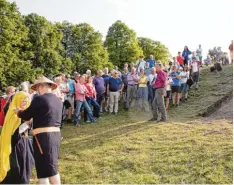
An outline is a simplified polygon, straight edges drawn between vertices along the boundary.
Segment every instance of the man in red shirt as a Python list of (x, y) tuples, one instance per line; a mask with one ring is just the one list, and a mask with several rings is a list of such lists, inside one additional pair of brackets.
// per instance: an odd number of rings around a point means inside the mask
[(181, 55), (181, 52), (178, 52), (177, 60), (179, 63), (182, 68), (184, 65), (184, 61)]
[(159, 122), (165, 122), (167, 121), (167, 117), (166, 112), (164, 100), (164, 95), (166, 91), (165, 88), (167, 78), (166, 77), (166, 73), (160, 68), (162, 67), (161, 64), (157, 64), (156, 66), (156, 70), (157, 76), (155, 83), (153, 86), (153, 87), (155, 90), (155, 96), (153, 102), (153, 118), (148, 121), (157, 121), (158, 119), (158, 109), (160, 113), (161, 111), (161, 118)]
[(230, 55), (231, 65), (233, 62), (233, 41), (232, 39), (230, 46), (229, 47)]

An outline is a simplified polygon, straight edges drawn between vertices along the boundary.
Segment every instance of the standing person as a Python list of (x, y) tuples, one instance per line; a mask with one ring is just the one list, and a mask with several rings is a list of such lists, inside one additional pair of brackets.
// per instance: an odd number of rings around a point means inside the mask
[(127, 78), (128, 72), (129, 74), (128, 67), (124, 67), (124, 70), (121, 76), (121, 79), (124, 85), (124, 87), (122, 93), (124, 105), (126, 103), (127, 93), (127, 84), (128, 86)]
[(137, 75), (140, 71), (140, 69), (145, 69), (145, 66), (146, 62), (144, 60), (144, 56), (140, 56), (138, 60), (136, 62), (136, 69)]
[(88, 103), (87, 102), (85, 96), (86, 98), (87, 89), (85, 85), (85, 75), (81, 75), (79, 79), (78, 83), (75, 84), (76, 103), (76, 106), (74, 118), (74, 122), (75, 126), (79, 126), (79, 116), (81, 111), (82, 105), (87, 112), (89, 118), (91, 122), (95, 122), (92, 112), (92, 111)]
[(134, 67), (134, 63), (130, 63), (130, 67), (127, 69), (129, 69), (129, 73), (131, 73), (132, 68)]
[(165, 71), (163, 72), (165, 72), (167, 76), (166, 85), (166, 108), (165, 106), (166, 110), (167, 112), (168, 110), (169, 104), (171, 96), (171, 86), (173, 83), (173, 81), (169, 74), (170, 74), (170, 73), (167, 68), (163, 70)]
[(132, 72), (127, 75), (127, 84), (128, 82), (127, 89), (127, 94), (126, 109), (129, 109), (130, 105), (131, 102), (132, 106), (136, 105), (135, 104), (135, 102), (137, 95), (137, 84), (138, 78), (136, 74), (136, 68), (133, 67), (131, 71)]
[(148, 77), (145, 75), (144, 70), (145, 69), (140, 69), (140, 72), (138, 80), (139, 87), (138, 88), (138, 111), (141, 111), (142, 109), (142, 99), (143, 101), (144, 109), (147, 113), (149, 111), (148, 100), (148, 86), (147, 88)]
[(156, 80), (157, 76), (155, 67), (152, 67), (151, 70), (151, 74), (149, 74), (148, 79), (148, 100), (150, 104), (151, 107), (152, 105), (152, 103), (154, 98), (154, 94), (155, 94), (153, 86)]
[(118, 111), (118, 104), (120, 93), (122, 90), (124, 86), (124, 84), (123, 84), (121, 79), (118, 76), (118, 71), (113, 71), (113, 75), (109, 80), (109, 82), (107, 88), (108, 89), (108, 93), (110, 96), (110, 112), (108, 113), (112, 114), (113, 112), (113, 108), (114, 110), (115, 115), (117, 115)]
[(34, 133), (33, 142), (34, 156), (37, 176), (39, 180), (39, 184), (49, 184), (49, 180), (53, 184), (61, 184), (60, 177), (58, 171), (58, 162), (59, 148), (61, 137), (59, 128), (61, 124), (61, 116), (62, 104), (60, 100), (53, 94), (52, 95), (52, 90), (56, 89), (57, 85), (52, 81), (47, 78), (42, 76), (37, 79), (31, 88), (37, 91), (38, 95), (31, 103), (31, 105), (25, 110), (20, 110), (20, 108), (16, 108), (15, 112), (20, 119), (27, 120), (33, 119), (33, 135)]
[(196, 56), (197, 55), (200, 62), (202, 62), (203, 55), (202, 54), (202, 48), (200, 43), (198, 50), (197, 48), (196, 52)]
[(19, 107), (23, 110), (29, 106), (30, 102), (30, 98), (27, 93), (23, 92), (17, 92), (12, 101), (7, 112), (4, 125), (1, 133), (0, 142), (0, 184), (29, 184), (30, 179), (33, 166), (34, 166), (34, 161), (32, 148), (32, 144), (30, 140), (27, 135), (28, 133), (27, 131), (29, 127), (28, 122), (24, 122), (19, 118), (17, 116), (14, 112), (15, 107)]
[(190, 74), (189, 69), (188, 71), (188, 67), (187, 65), (185, 66), (184, 67), (181, 73), (181, 99), (183, 99), (183, 94), (184, 96), (184, 101), (187, 102), (188, 92), (189, 87), (188, 86), (187, 82), (189, 78)]
[(186, 47), (185, 45), (184, 50), (182, 54), (182, 56), (184, 60), (184, 65), (188, 64), (189, 56), (190, 54), (191, 56), (191, 51), (189, 50), (187, 46)]
[(173, 83), (171, 88), (172, 90), (172, 100), (174, 108), (176, 105), (176, 107), (179, 106), (180, 100), (180, 93), (181, 83), (180, 79), (181, 81), (180, 71), (176, 68), (178, 67), (174, 66), (172, 68), (172, 72), (170, 74), (171, 79), (172, 77)]
[(103, 80), (104, 78), (105, 86), (105, 96), (104, 105), (103, 103), (104, 109), (103, 107), (104, 112), (108, 112), (109, 106), (109, 97), (107, 93), (107, 86), (109, 81), (110, 75), (109, 74), (109, 70), (106, 66), (104, 69), (104, 74), (102, 76)]
[(180, 64), (177, 60), (176, 57), (173, 57), (173, 59), (172, 66), (176, 66), (178, 70), (180, 68)]
[(71, 121), (72, 119), (72, 114), (74, 110), (74, 99), (75, 91), (74, 84), (74, 80), (71, 79), (69, 74), (67, 75), (65, 75), (65, 83), (68, 83), (69, 87), (69, 90), (66, 95), (67, 100), (70, 104), (71, 105), (68, 109), (68, 120)]
[(14, 95), (16, 90), (15, 87), (11, 86), (7, 87), (5, 91), (6, 95), (5, 97), (1, 97), (0, 104), (0, 129), (3, 126), (5, 117), (4, 107), (7, 106), (9, 106), (9, 104), (11, 100), (10, 98)]
[(181, 52), (178, 52), (178, 57), (177, 55), (176, 59), (180, 65), (180, 67), (183, 67), (184, 65), (184, 61), (181, 55)]
[[(87, 83), (85, 85), (87, 89), (86, 98), (86, 100), (89, 105), (89, 107), (93, 107), (93, 116), (97, 118), (101, 117), (100, 116), (100, 105), (97, 103), (96, 98), (96, 92), (95, 88), (93, 84), (93, 77), (89, 76), (87, 78)], [(86, 109), (85, 112), (87, 113)]]
[(229, 48), (230, 56), (231, 64), (233, 64), (233, 41), (232, 39), (230, 46), (229, 44)]
[(91, 70), (88, 69), (86, 72), (87, 77), (92, 76), (92, 74)]
[(195, 86), (196, 91), (198, 89), (199, 77), (199, 63), (201, 63), (197, 61), (196, 58), (192, 58), (192, 61), (191, 68), (193, 81), (196, 87)]
[(156, 63), (154, 59), (154, 56), (152, 55), (150, 55), (150, 59), (149, 59), (145, 62), (149, 63), (149, 68), (150, 68), (154, 67)]
[(150, 63), (148, 62), (146, 62), (144, 74), (147, 76), (149, 76), (151, 73), (151, 68), (149, 67)]
[(102, 76), (102, 72), (103, 71), (99, 70), (98, 69), (97, 74), (93, 80), (93, 83), (95, 87), (97, 95), (97, 101), (100, 106), (101, 107), (100, 112), (103, 112), (104, 103), (103, 105), (105, 98), (105, 93), (106, 91), (104, 78), (103, 80)]
[(158, 119), (158, 110), (161, 114), (161, 118), (159, 122), (166, 122), (167, 120), (167, 115), (165, 107), (164, 99), (165, 91), (166, 79), (166, 75), (164, 71), (162, 70), (162, 66), (159, 62), (157, 65), (156, 63), (156, 69), (157, 77), (154, 85), (155, 91), (155, 95), (153, 103), (153, 118), (148, 121), (157, 121)]

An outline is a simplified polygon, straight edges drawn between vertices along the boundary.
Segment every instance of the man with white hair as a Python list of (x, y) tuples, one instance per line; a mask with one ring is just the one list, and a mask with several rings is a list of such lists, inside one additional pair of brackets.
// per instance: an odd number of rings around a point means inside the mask
[(151, 106), (154, 98), (153, 86), (156, 80), (157, 76), (156, 72), (156, 68), (154, 67), (152, 67), (151, 70), (151, 74), (149, 74), (148, 79), (149, 80), (148, 87), (148, 100), (150, 104)]
[(107, 94), (107, 85), (109, 81), (110, 75), (109, 76), (109, 71), (108, 67), (105, 67), (104, 70), (104, 75), (103, 73), (102, 78), (104, 79), (105, 85), (105, 89), (106, 87), (105, 92), (105, 100), (103, 105), (104, 109), (103, 109), (106, 113), (108, 111), (109, 105), (109, 96)]
[(110, 77), (107, 87), (108, 94), (110, 95), (110, 114), (113, 113), (113, 108), (114, 110), (115, 115), (117, 115), (118, 111), (118, 104), (120, 93), (120, 91), (121, 93), (124, 86), (124, 84), (123, 84), (121, 79), (118, 76), (118, 71), (114, 70), (113, 72), (113, 76), (111, 77)]
[(87, 77), (88, 76), (92, 76), (91, 72), (92, 71), (88, 69), (86, 72)]

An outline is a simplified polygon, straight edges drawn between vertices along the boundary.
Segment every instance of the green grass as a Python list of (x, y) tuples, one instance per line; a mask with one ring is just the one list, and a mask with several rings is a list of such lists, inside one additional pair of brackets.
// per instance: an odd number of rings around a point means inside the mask
[(232, 67), (227, 67), (218, 75), (209, 72), (207, 68), (202, 71), (201, 78), (200, 87), (198, 91), (191, 90), (188, 104), (182, 104), (178, 109), (169, 109), (169, 122), (165, 124), (151, 124), (147, 120), (151, 118), (151, 113), (137, 112), (135, 109), (128, 112), (121, 110), (119, 116), (109, 115), (104, 115), (97, 124), (82, 125), (81, 127), (75, 127), (71, 124), (66, 125), (62, 131), (64, 138), (61, 144), (59, 167), (62, 183), (74, 183), (89, 184), (100, 183), (109, 184), (116, 183), (121, 184), (130, 183), (165, 184), (163, 183), (178, 184), (184, 183), (189, 184), (232, 184), (232, 180), (233, 176), (232, 171), (233, 167), (232, 162), (233, 151), (232, 144), (232, 120), (221, 120), (213, 121), (212, 124), (196, 115), (211, 104), (232, 90)]

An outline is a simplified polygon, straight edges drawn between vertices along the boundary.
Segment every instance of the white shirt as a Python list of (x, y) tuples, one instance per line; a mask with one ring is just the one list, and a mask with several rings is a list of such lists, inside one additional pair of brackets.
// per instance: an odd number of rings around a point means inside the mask
[(143, 60), (143, 61), (138, 60), (136, 63), (137, 71), (139, 73), (141, 68), (142, 69), (144, 70), (145, 69), (146, 61)]
[(181, 80), (181, 84), (183, 84), (187, 83), (187, 81), (189, 77), (189, 71), (186, 72), (184, 71), (181, 72), (181, 78), (182, 76)]
[(191, 66), (192, 68), (192, 72), (195, 73), (193, 72), (198, 72), (198, 66), (197, 62), (192, 62)]
[(149, 74), (148, 79), (148, 80), (151, 86), (152, 84), (153, 86), (153, 80), (155, 83), (156, 77), (157, 79), (157, 74), (152, 75), (154, 74)]
[(174, 83), (173, 82), (173, 81), (171, 77), (167, 77), (167, 82), (166, 80), (167, 85), (166, 86), (166, 91), (171, 91), (171, 85), (167, 83)]
[(202, 57), (202, 48), (198, 48), (196, 52), (199, 57)]

